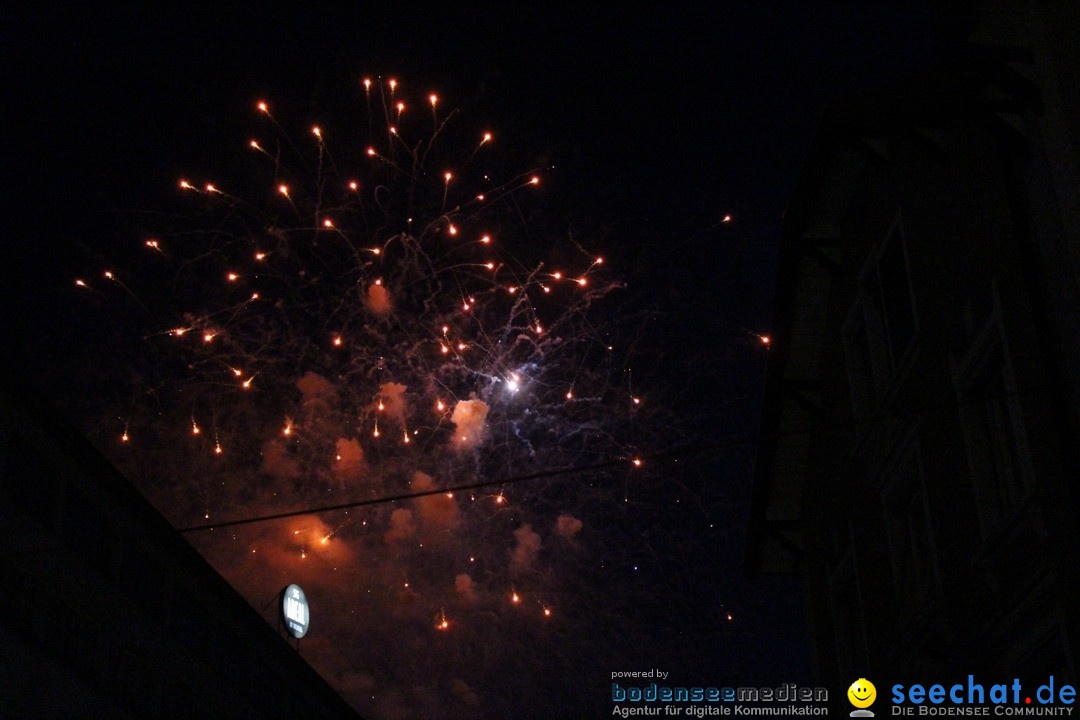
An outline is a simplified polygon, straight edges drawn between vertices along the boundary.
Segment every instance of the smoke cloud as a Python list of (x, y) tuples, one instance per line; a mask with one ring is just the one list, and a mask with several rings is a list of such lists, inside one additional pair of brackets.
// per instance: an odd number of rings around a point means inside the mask
[(518, 571), (528, 570), (532, 565), (539, 551), (541, 544), (541, 538), (532, 528), (530, 524), (524, 524), (514, 532), (516, 543), (512, 554), (511, 569)]
[(454, 445), (460, 449), (473, 449), (480, 446), (484, 441), (486, 433), (485, 421), (488, 413), (488, 405), (482, 401), (477, 399), (458, 401), (450, 418), (456, 429), (453, 438)]

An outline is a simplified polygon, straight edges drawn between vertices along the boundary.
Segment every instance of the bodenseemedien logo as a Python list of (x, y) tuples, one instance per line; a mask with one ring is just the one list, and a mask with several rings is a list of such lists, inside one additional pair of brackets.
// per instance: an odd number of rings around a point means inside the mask
[(856, 709), (850, 713), (850, 717), (874, 717), (874, 713), (868, 709), (874, 702), (876, 698), (876, 688), (871, 682), (864, 678), (860, 678), (849, 686), (847, 694), (849, 701)]
[(613, 672), (612, 677), (621, 681), (611, 683), (612, 714), (621, 717), (663, 715), (669, 717), (757, 716), (823, 716), (828, 714), (828, 689), (821, 687), (804, 687), (791, 682), (772, 687), (691, 686), (651, 682), (643, 686), (622, 684), (624, 676), (669, 679), (667, 672), (649, 670), (642, 672)]

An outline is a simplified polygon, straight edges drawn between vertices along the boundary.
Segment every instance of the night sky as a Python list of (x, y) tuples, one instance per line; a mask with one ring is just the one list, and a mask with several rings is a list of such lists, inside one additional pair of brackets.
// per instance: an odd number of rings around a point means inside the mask
[[(392, 4), (346, 10), (145, 9), (76, 15), (58, 8), (5, 12), (2, 30), (4, 73), (4, 346), (27, 365), (53, 401), (180, 527), (198, 526), (213, 505), (214, 519), (240, 518), (402, 490), (388, 480), (376, 489), (339, 482), (329, 500), (311, 491), (324, 477), (270, 463), (271, 446), (253, 444), (252, 470), (225, 470), (151, 471), (188, 452), (170, 443), (171, 417), (210, 427), (206, 405), (184, 405), (193, 392), (177, 380), (193, 367), (164, 353), (159, 335), (183, 315), (175, 291), (187, 301), (212, 289), (207, 279), (179, 286), (144, 241), (194, 220), (198, 241), (214, 245), (214, 208), (180, 196), (180, 177), (252, 190), (250, 139), (276, 136), (255, 105), (264, 99), (300, 155), (317, 157), (309, 128), (319, 123), (340, 167), (362, 153), (333, 143), (363, 123), (365, 76), (378, 84), (395, 77), (411, 101), (433, 92), (467, 132), (493, 131), (491, 168), (505, 177), (542, 168), (542, 192), (514, 207), (523, 223), (505, 251), (574, 267), (574, 241), (605, 261), (588, 279), (620, 286), (581, 315), (569, 299), (567, 332), (617, 346), (611, 356), (549, 352), (544, 361), (573, 360), (573, 380), (594, 381), (596, 397), (628, 408), (551, 414), (554, 436), (575, 437), (571, 423), (586, 423), (604, 441), (573, 452), (564, 441), (519, 461), (514, 438), (451, 455), (436, 470), (415, 461), (437, 487), (650, 454), (685, 445), (712, 448), (648, 464), (638, 476), (626, 469), (513, 485), (506, 510), (405, 502), (364, 511), (378, 533), (339, 513), (186, 535), (256, 609), (293, 578), (310, 589), (314, 627), (302, 653), (359, 711), (371, 718), (550, 716), (556, 707), (609, 712), (610, 672), (662, 667), (683, 684), (811, 683), (799, 588), (794, 581), (740, 577), (756, 423), (764, 367), (780, 222), (827, 99), (896, 78), (931, 61), (931, 13), (913, 4), (862, 3), (857, 11), (818, 3), (714, 3), (706, 10), (553, 7), (511, 13), (496, 6), (466, 11)], [(274, 378), (309, 416), (307, 441), (317, 445), (313, 406), (349, 394), (321, 348), (323, 330), (304, 320), (269, 344), (302, 357)], [(223, 420), (216, 442), (236, 432), (236, 422), (281, 427), (280, 407), (269, 400)], [(404, 464), (403, 454), (376, 452), (357, 426), (366, 452), (364, 478)], [(470, 553), (486, 566), (462, 580), (446, 559)], [(291, 533), (333, 538), (336, 549), (322, 550), (282, 539)], [(401, 538), (423, 539), (434, 532), (435, 556), (401, 549)], [(490, 428), (520, 425), (482, 395), (491, 407)], [(220, 472), (221, 497), (193, 473)], [(100, 279), (105, 268), (125, 279), (124, 293)], [(353, 437), (341, 428), (319, 427), (328, 439)], [(413, 333), (422, 321), (397, 318), (397, 326)], [(139, 433), (156, 438), (151, 449), (133, 442)], [(176, 241), (167, 252), (200, 256)], [(78, 277), (96, 286), (89, 294), (73, 284)], [(368, 395), (353, 404), (365, 418)], [(312, 160), (306, 182), (318, 184)], [(357, 363), (379, 356), (368, 347)]]

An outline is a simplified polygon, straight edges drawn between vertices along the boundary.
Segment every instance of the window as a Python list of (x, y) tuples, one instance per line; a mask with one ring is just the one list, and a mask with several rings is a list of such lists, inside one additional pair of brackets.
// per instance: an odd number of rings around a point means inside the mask
[(859, 277), (855, 298), (843, 329), (844, 341), (854, 416), (864, 417), (876, 409), (888, 391), (897, 371), (908, 355), (914, 343), (918, 328), (902, 224), (898, 212), (882, 242), (870, 255)]
[(989, 313), (964, 356), (954, 367), (960, 404), (960, 415), (968, 461), (974, 488), (980, 523), (986, 538), (996, 534), (1022, 504), (1032, 485), (1034, 473), (1000, 310), (1000, 302), (995, 288), (991, 288), (993, 301)]
[(884, 520), (899, 608), (902, 615), (918, 610), (937, 585), (937, 562), (929, 510), (926, 496), (924, 474), (918, 448), (917, 437), (913, 432), (897, 453), (894, 461), (885, 473), (883, 488)]
[(862, 596), (857, 580), (857, 570), (850, 526), (844, 528), (846, 539), (836, 538), (847, 545), (844, 551), (831, 565), (828, 581), (831, 616), (837, 663), (841, 674), (850, 675), (855, 672), (864, 672), (868, 665), (868, 652)]

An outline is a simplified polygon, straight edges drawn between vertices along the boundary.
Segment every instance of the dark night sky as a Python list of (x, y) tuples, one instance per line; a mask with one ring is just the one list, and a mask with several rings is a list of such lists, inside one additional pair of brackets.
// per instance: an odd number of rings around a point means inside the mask
[[(699, 10), (605, 6), (584, 10), (535, 3), (531, 12), (488, 6), (467, 11), (393, 3), (330, 9), (253, 11), (219, 7), (96, 11), (85, 17), (57, 7), (3, 13), (4, 133), (3, 315), (8, 349), (33, 364), (60, 402), (83, 387), (68, 363), (97, 331), (72, 310), (71, 278), (82, 273), (88, 257), (108, 257), (141, 238), (148, 211), (160, 205), (183, 173), (213, 173), (236, 140), (245, 138), (255, 100), (265, 97), (300, 122), (331, 122), (364, 75), (398, 76), (403, 83), (438, 89), (448, 100), (473, 102), (526, 164), (542, 157), (556, 167), (550, 206), (554, 216), (608, 255), (634, 288), (634, 303), (651, 311), (655, 359), (644, 372), (689, 414), (702, 418), (701, 433), (719, 441), (755, 426), (765, 360), (755, 334), (767, 334), (780, 220), (819, 116), (829, 98), (889, 80), (930, 62), (930, 11), (917, 3), (718, 3)], [(700, 572), (686, 591), (717, 594), (746, 621), (710, 659), (689, 653), (679, 668), (686, 682), (714, 682), (716, 672), (739, 673), (739, 680), (773, 682), (809, 678), (798, 591), (791, 582), (747, 582), (739, 576), (752, 453), (722, 461), (725, 533), (701, 543)], [(599, 698), (607, 691), (601, 676), (594, 689)], [(649, 663), (647, 652), (628, 655)]]

